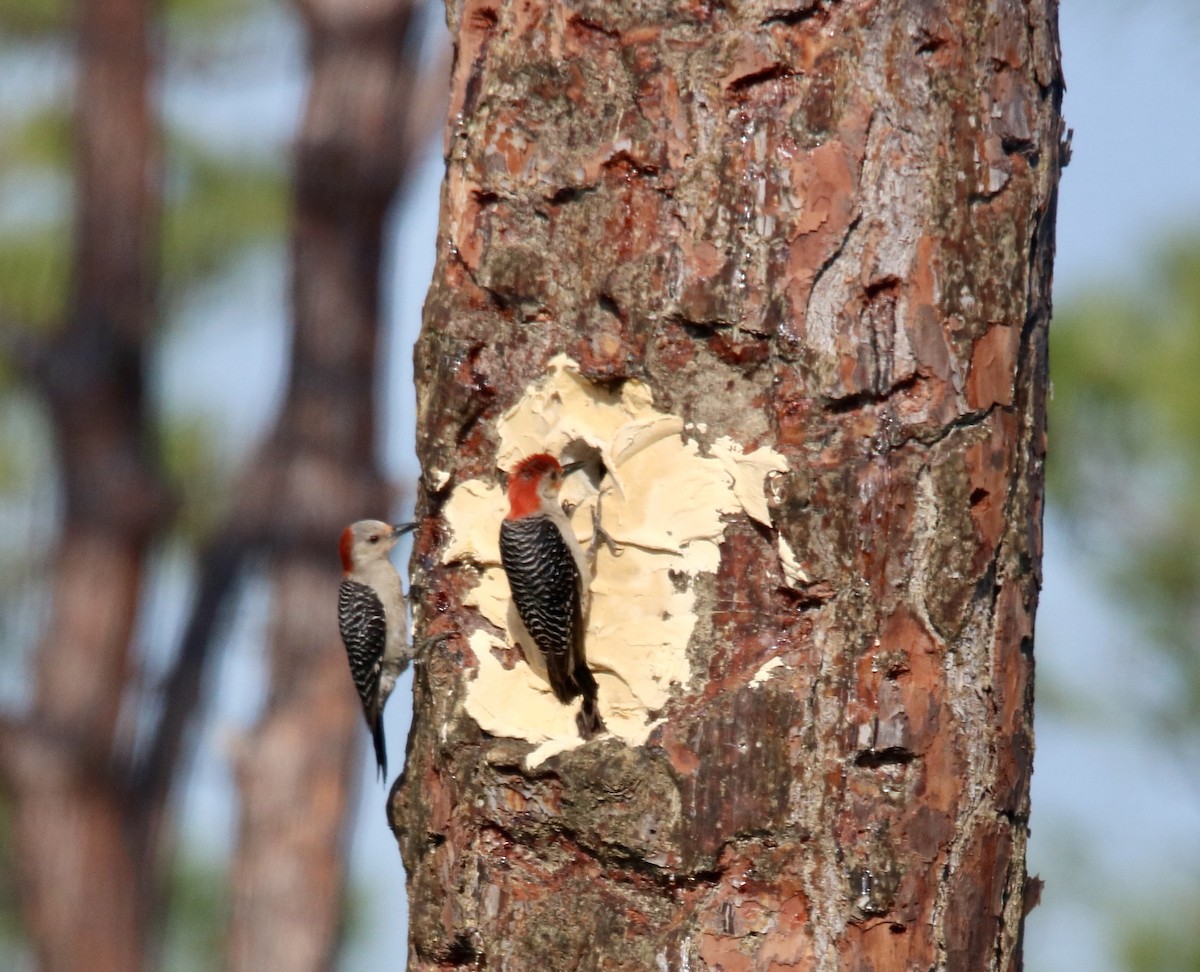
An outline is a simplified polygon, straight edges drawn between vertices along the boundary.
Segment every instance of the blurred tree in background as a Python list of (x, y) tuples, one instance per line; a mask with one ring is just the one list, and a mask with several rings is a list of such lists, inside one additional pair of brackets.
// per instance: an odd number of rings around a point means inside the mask
[[(1051, 362), (1054, 391), (1050, 414), (1049, 486), (1052, 503), (1065, 518), (1077, 561), (1096, 577), (1142, 637), (1127, 646), (1117, 678), (1123, 688), (1120, 710), (1096, 711), (1082, 693), (1041, 681), (1039, 696), (1069, 711), (1083, 724), (1124, 726), (1130, 734), (1150, 734), (1158, 746), (1173, 749), (1182, 772), (1200, 798), (1200, 520), (1200, 264), (1200, 236), (1161, 241), (1145, 269), (1131, 285), (1102, 284), (1058, 309), (1051, 331)], [(1080, 867), (1079, 887), (1064, 890), (1104, 912), (1123, 966), (1133, 972), (1195, 972), (1200, 969), (1200, 864), (1194, 846), (1177, 848), (1177, 867), (1153, 901), (1133, 894), (1127, 886), (1098, 888), (1092, 872)]]
[(1053, 496), (1122, 604), (1133, 612), (1148, 636), (1146, 646), (1161, 653), (1173, 676), (1173, 691), (1158, 700), (1153, 710), (1159, 728), (1189, 757), (1200, 781), (1200, 583), (1200, 330), (1200, 239), (1180, 239), (1161, 245), (1145, 278), (1131, 289), (1100, 287), (1056, 314), (1054, 339), (1055, 453), (1050, 467)]
[[(341, 939), (346, 833), (363, 733), (326, 593), (337, 586), (332, 540), (348, 520), (385, 513), (393, 497), (376, 463), (376, 393), (385, 220), (417, 143), (435, 115), (415, 86), (421, 43), (416, 3), (306, 0), (297, 4), (309, 53), (310, 85), (295, 147), (290, 207), (284, 155), (258, 145), (224, 145), (205, 134), (203, 98), (185, 97), (235, 56), (260, 57), (286, 19), (267, 3), (182, 0), (162, 10), (145, 0), (94, 0), (29, 2), (0, 2), (0, 23), (13, 39), (0, 52), (2, 87), (15, 96), (0, 100), (0, 383), (0, 513), (13, 527), (2, 550), (5, 664), (34, 674), (0, 709), (5, 901), (23, 914), (22, 933), (6, 922), (12, 958), (28, 953), (45, 970), (187, 966), (186, 955), (163, 955), (164, 940), (206, 968), (224, 948), (228, 969), (327, 968)], [(186, 304), (259, 247), (280, 247), (286, 224), (290, 241), (292, 338), (275, 426), (249, 456), (223, 454), (195, 417), (173, 420), (157, 365)], [(232, 604), (251, 575), (270, 580), (275, 615), (264, 647), (270, 688), (257, 726), (236, 748), (242, 824), (228, 888), (204, 865), (176, 865), (175, 817), (209, 673)], [(190, 605), (174, 646), (145, 641), (163, 550), (183, 541), (191, 567)], [(174, 902), (178, 918), (196, 917), (192, 933), (166, 918)]]

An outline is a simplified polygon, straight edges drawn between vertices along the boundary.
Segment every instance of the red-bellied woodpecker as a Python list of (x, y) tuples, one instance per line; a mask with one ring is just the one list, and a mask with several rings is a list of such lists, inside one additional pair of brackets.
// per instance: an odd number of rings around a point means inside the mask
[(588, 739), (604, 728), (597, 707), (597, 684), (587, 664), (584, 645), (590, 599), (590, 567), (558, 498), (564, 474), (581, 464), (570, 464), (565, 468), (549, 454), (537, 454), (523, 459), (510, 474), (508, 488), (510, 510), (500, 527), (500, 555), (519, 617), (545, 661), (549, 683), (557, 699), (565, 705), (582, 694), (582, 708), (577, 720), (581, 734)]
[(391, 525), (378, 520), (361, 520), (343, 530), (339, 545), (344, 573), (338, 595), (338, 616), (340, 632), (348, 654), (351, 673), (373, 738), (375, 754), (381, 777), (387, 779), (387, 761), (382, 712), (399, 676), (413, 656), (407, 637), (406, 606), (399, 575), (387, 556), (402, 534), (414, 528), (416, 524)]

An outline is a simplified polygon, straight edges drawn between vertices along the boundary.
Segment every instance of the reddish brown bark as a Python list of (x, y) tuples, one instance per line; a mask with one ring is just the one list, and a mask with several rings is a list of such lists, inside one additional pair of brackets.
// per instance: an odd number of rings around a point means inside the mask
[[(1019, 969), (1032, 742), (1032, 634), (1040, 571), (1046, 331), (1062, 128), (1055, 0), (908, 4), (873, 0), (725, 5), (466, 1), (449, 9), (457, 40), (438, 263), (418, 352), (418, 443), (424, 469), (450, 473), (420, 497), (431, 518), (458, 481), (497, 480), (495, 421), (564, 349), (597, 384), (646, 380), (658, 405), (696, 424), (702, 445), (724, 435), (782, 451), (790, 465), (772, 500), (774, 531), (744, 520), (729, 525), (716, 580), (699, 584), (703, 619), (688, 648), (696, 679), (680, 689), (644, 747), (602, 739), (525, 771), (526, 743), (483, 735), (461, 706), (477, 662), (457, 637), (419, 667), (409, 764), (391, 809), (410, 879), (410, 968), (701, 969)], [(469, 632), (485, 622), (462, 599), (476, 581), (471, 566), (438, 564), (439, 530), (424, 530), (415, 557), (429, 632)], [(791, 544), (811, 582), (797, 591), (784, 578), (774, 533)], [(773, 657), (784, 662), (764, 684), (750, 679)]]

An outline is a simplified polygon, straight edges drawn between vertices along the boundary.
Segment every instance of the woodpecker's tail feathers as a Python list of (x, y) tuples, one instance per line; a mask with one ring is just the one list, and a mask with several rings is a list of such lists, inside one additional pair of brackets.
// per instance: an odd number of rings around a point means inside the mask
[(581, 694), (582, 687), (577, 683), (576, 672), (571, 670), (569, 658), (564, 654), (545, 654), (544, 658), (546, 666), (547, 678), (555, 696), (560, 703), (565, 705), (570, 703)]
[(564, 656), (545, 656), (548, 680), (555, 696), (565, 706), (582, 695), (582, 705), (576, 719), (581, 736), (587, 740), (606, 730), (597, 706), (598, 685), (586, 662), (579, 662), (569, 669), (570, 660)]
[(598, 685), (586, 663), (581, 663), (576, 666), (574, 673), (574, 681), (578, 688), (577, 692), (582, 695), (582, 705), (576, 720), (581, 736), (585, 739), (591, 739), (606, 729), (600, 714), (598, 704)]
[(573, 683), (575, 687), (574, 695), (583, 695), (585, 699), (596, 699), (598, 691), (598, 685), (589, 667), (585, 661), (580, 660), (576, 663), (573, 673)]
[(380, 778), (385, 784), (387, 779), (387, 757), (382, 715), (380, 713), (371, 727), (375, 754)]

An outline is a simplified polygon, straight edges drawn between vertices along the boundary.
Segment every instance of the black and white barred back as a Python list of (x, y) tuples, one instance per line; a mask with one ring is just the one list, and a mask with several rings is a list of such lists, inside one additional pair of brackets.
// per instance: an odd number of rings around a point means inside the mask
[(372, 733), (377, 762), (382, 773), (386, 777), (386, 748), (383, 734), (379, 689), (382, 664), (386, 641), (387, 623), (382, 603), (372, 588), (356, 581), (344, 579), (339, 587), (338, 608), (339, 627), (347, 652), (353, 680), (358, 690), (368, 725)]
[(532, 515), (502, 522), (500, 532), (501, 559), (518, 613), (529, 634), (545, 658), (549, 681), (556, 697), (565, 705), (586, 690), (577, 677), (577, 668), (587, 670), (576, 642), (583, 634), (578, 572), (571, 552), (554, 522), (546, 515)]

